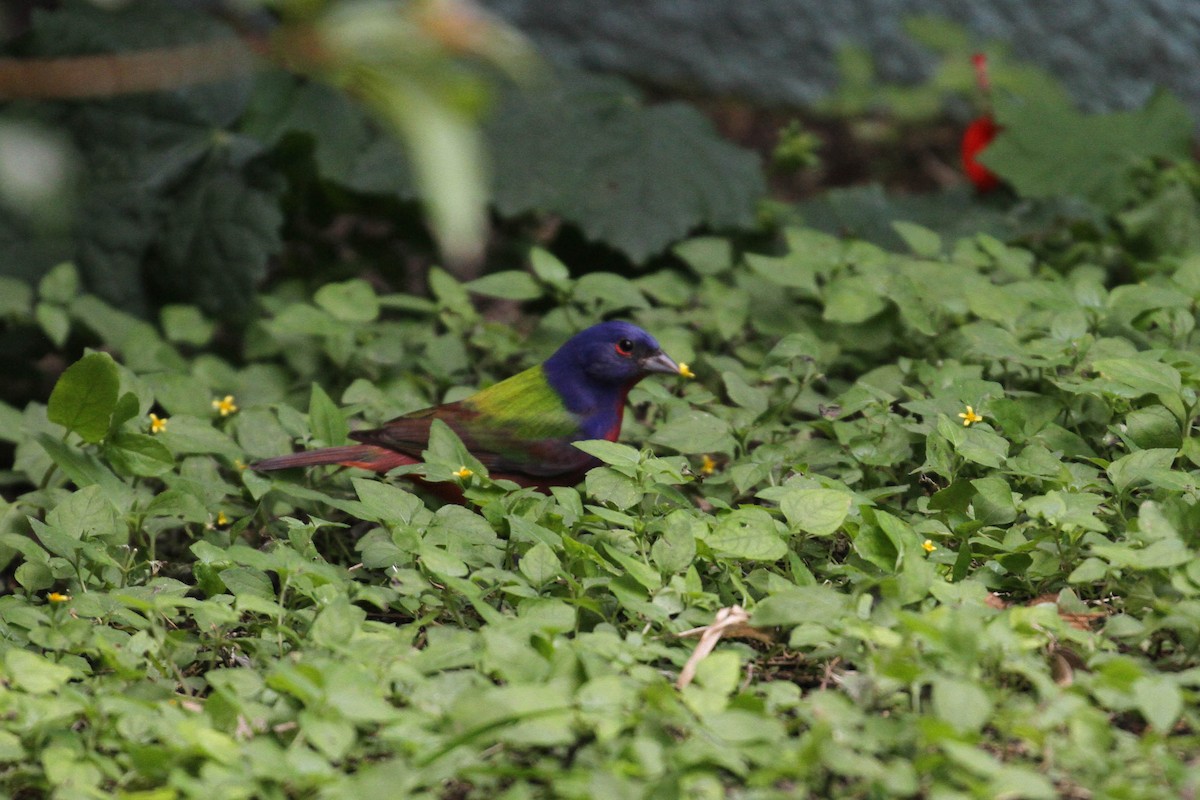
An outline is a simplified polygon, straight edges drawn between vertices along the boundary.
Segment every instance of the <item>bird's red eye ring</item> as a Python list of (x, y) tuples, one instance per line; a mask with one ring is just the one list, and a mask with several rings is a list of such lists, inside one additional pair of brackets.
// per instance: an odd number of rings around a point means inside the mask
[(632, 355), (634, 346), (632, 341), (628, 337), (617, 342), (614, 347), (617, 353), (622, 356), (627, 357)]

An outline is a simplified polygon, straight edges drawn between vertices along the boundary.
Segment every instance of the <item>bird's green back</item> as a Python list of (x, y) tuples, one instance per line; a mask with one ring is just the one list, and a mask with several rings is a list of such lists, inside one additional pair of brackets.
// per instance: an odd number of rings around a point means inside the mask
[(578, 418), (566, 409), (561, 398), (548, 381), (540, 364), (482, 390), (464, 400), (464, 406), (479, 411), (479, 416), (472, 427), (490, 427), (505, 431), (519, 439), (529, 441), (569, 438), (578, 432), (580, 422)]

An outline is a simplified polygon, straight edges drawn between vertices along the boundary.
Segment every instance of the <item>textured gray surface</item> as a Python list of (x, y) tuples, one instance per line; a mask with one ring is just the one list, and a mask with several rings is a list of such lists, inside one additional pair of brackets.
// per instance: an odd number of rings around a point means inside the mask
[(1156, 85), (1168, 86), (1200, 117), (1200, 0), (980, 0), (638, 0), (480, 0), (525, 31), (555, 60), (643, 78), (672, 87), (727, 93), (772, 104), (806, 105), (822, 97), (837, 83), (834, 55), (842, 44), (853, 42), (871, 48), (882, 76), (894, 80), (917, 81), (929, 66), (929, 55), (905, 35), (901, 20), (910, 15), (931, 14), (961, 23), (982, 41), (1006, 41), (1018, 58), (1043, 66), (1059, 77), (1083, 107), (1092, 110), (1127, 108), (1141, 104)]

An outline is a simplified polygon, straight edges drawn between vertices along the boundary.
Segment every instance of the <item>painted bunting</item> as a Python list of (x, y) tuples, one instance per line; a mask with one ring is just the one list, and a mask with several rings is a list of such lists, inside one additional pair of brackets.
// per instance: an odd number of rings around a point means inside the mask
[(334, 464), (382, 472), (420, 462), (434, 419), (445, 421), (492, 476), (545, 490), (553, 485), (574, 485), (599, 461), (573, 446), (574, 441), (597, 439), (617, 440), (620, 430), (628, 391), (649, 373), (691, 375), (691, 371), (668, 356), (650, 334), (633, 324), (610, 320), (593, 326), (573, 336), (544, 362), (461, 400), (405, 414), (375, 429), (352, 432), (349, 436), (362, 444), (326, 448), (265, 459), (250, 466), (259, 471)]

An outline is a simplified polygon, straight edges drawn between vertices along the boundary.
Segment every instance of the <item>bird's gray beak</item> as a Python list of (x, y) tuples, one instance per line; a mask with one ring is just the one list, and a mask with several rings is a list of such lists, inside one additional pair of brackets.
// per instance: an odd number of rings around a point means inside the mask
[(662, 350), (659, 350), (645, 358), (640, 362), (641, 370), (646, 373), (656, 373), (681, 375), (685, 374), (684, 369)]

